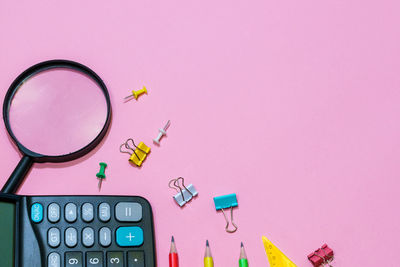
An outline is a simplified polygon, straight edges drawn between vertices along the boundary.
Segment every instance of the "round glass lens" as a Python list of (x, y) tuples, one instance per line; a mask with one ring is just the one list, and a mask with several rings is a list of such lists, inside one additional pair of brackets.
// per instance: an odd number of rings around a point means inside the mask
[(93, 141), (99, 134), (105, 125), (107, 118), (107, 103), (106, 98), (100, 86), (89, 76), (82, 72), (65, 67), (56, 67), (36, 73), (28, 78), (19, 86), (12, 99), (9, 109), (9, 121), (11, 130), (18, 141), (29, 150), (47, 156), (60, 156), (70, 154), (83, 148)]

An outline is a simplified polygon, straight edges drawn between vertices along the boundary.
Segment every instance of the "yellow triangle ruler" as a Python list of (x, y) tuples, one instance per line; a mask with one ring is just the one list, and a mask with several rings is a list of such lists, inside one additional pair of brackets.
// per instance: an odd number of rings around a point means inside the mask
[(270, 264), (270, 267), (296, 267), (296, 265), (285, 255), (270, 241), (264, 236), (262, 238), (267, 256)]

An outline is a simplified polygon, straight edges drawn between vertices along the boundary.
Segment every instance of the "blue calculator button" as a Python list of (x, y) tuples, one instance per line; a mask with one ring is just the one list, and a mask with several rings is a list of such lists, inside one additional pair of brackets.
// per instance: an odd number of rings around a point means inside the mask
[(42, 221), (43, 219), (43, 206), (39, 203), (34, 203), (31, 207), (31, 220), (36, 223), (38, 223)]
[(139, 246), (143, 244), (143, 230), (139, 227), (119, 227), (116, 231), (116, 240), (117, 244), (121, 247), (128, 247)]

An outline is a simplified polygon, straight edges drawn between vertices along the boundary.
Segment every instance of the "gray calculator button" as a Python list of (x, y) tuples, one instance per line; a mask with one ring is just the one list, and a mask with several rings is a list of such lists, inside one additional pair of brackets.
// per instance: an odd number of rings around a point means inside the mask
[(106, 227), (102, 227), (99, 232), (99, 241), (102, 246), (106, 247), (110, 245), (111, 243), (111, 231), (110, 229)]
[(86, 255), (86, 267), (103, 267), (103, 253), (101, 252), (87, 252)]
[(70, 227), (65, 230), (65, 244), (69, 247), (73, 247), (77, 245), (77, 230), (74, 228)]
[(141, 220), (142, 218), (142, 207), (139, 203), (131, 202), (121, 202), (116, 205), (115, 211), (115, 215), (117, 220), (123, 222), (137, 222)]
[(72, 203), (68, 203), (65, 207), (65, 220), (68, 222), (75, 222), (77, 218), (77, 207), (76, 205)]
[(92, 204), (90, 203), (84, 203), (82, 207), (82, 217), (83, 221), (87, 222), (91, 222), (94, 218), (94, 208)]
[(99, 206), (99, 219), (104, 222), (105, 222), (109, 221), (111, 216), (110, 212), (110, 205), (107, 203), (101, 203)]
[(68, 267), (83, 267), (83, 265), (82, 252), (66, 252), (65, 255), (65, 266)]
[(107, 267), (121, 267), (125, 266), (124, 263), (124, 261), (123, 252), (107, 252)]
[(48, 207), (48, 219), (49, 221), (54, 223), (59, 221), (60, 217), (60, 207), (59, 205), (55, 203), (51, 203)]
[(94, 230), (92, 228), (88, 227), (87, 227), (83, 229), (82, 234), (82, 242), (84, 246), (89, 247), (93, 246), (94, 242)]
[(48, 267), (61, 267), (61, 259), (59, 254), (55, 252), (53, 252), (49, 254), (48, 259)]
[(144, 252), (142, 251), (129, 251), (128, 254), (128, 267), (145, 267), (144, 256)]
[(54, 248), (59, 246), (60, 244), (60, 230), (54, 227), (48, 230), (48, 245)]

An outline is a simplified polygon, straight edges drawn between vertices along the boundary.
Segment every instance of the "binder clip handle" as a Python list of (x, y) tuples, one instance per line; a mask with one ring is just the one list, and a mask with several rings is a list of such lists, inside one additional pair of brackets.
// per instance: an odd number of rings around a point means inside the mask
[[(237, 199), (236, 194), (227, 194), (229, 195), (217, 196), (219, 197), (214, 197), (214, 202), (216, 210), (221, 210), (223, 214), (226, 221), (225, 231), (229, 233), (235, 233), (238, 228), (238, 226), (234, 223), (233, 216), (233, 208), (238, 206), (238, 202)], [(226, 208), (230, 208), (231, 217), (230, 222), (224, 210), (224, 209), (228, 209)], [(229, 229), (229, 224), (232, 224), (233, 228), (234, 229)]]
[(186, 187), (184, 183), (184, 178), (182, 177), (178, 177), (178, 178), (170, 180), (168, 186), (169, 184), (169, 187), (177, 191), (177, 194), (173, 197), (177, 204), (181, 207), (185, 205), (188, 202), (194, 197), (197, 196), (198, 192), (192, 184), (190, 184)]
[[(140, 158), (135, 151), (135, 149), (129, 145), (130, 140), (131, 142), (136, 149), (138, 149), (143, 152), (145, 153), (147, 153), (140, 148), (141, 147), (136, 146), (133, 139), (131, 138), (129, 138), (125, 143), (121, 144), (120, 148), (120, 152), (122, 153), (126, 153), (130, 155), (135, 154), (138, 159), (140, 160)], [(126, 149), (124, 150), (123, 151), (123, 146)], [(129, 152), (130, 151), (132, 152)]]
[(223, 214), (226, 221), (226, 225), (225, 228), (226, 232), (231, 233), (235, 233), (238, 228), (238, 226), (234, 223), (233, 216), (233, 207), (230, 208), (231, 218), (231, 223), (234, 228), (231, 230), (229, 229), (229, 225), (230, 223), (224, 211), (224, 209), (222, 209)]

